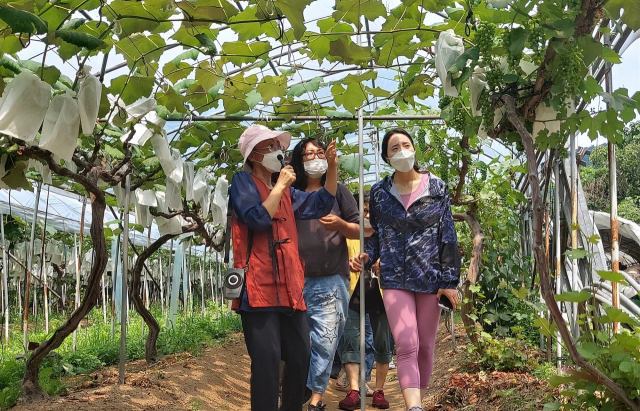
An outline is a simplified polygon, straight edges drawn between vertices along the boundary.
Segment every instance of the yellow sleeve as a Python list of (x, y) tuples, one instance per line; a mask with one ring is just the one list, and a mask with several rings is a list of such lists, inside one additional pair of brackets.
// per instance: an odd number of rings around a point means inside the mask
[[(356, 239), (346, 239), (347, 242), (348, 254), (350, 260), (352, 258), (360, 252), (360, 241)], [(357, 284), (360, 273), (358, 272), (351, 272), (350, 279), (350, 295), (352, 295), (354, 291)]]

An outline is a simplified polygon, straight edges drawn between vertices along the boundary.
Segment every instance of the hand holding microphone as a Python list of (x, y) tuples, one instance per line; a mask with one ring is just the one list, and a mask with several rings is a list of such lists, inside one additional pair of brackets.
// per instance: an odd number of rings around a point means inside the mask
[(281, 185), (283, 188), (287, 188), (291, 186), (296, 180), (296, 175), (292, 167), (285, 165), (280, 172), (278, 179), (276, 183), (277, 185)]
[(284, 162), (284, 158), (282, 154), (279, 154), (277, 157), (277, 158), (280, 162), (283, 169), (284, 168), (286, 167), (286, 163)]

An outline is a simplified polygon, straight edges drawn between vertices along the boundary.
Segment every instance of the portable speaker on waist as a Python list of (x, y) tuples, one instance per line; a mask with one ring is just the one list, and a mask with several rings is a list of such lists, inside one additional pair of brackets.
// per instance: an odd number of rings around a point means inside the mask
[(224, 279), (223, 292), (225, 299), (235, 299), (240, 297), (240, 295), (244, 281), (245, 275), (245, 270), (233, 268), (228, 270)]

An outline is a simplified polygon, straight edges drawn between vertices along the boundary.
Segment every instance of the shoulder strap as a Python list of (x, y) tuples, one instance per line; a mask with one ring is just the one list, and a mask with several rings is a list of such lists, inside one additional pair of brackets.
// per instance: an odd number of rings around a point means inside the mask
[[(231, 200), (229, 196), (226, 228), (225, 237), (225, 246), (224, 263), (228, 265), (230, 257), (231, 231), (231, 217), (232, 215)], [(248, 243), (247, 254), (246, 258), (245, 269), (248, 267), (249, 259), (251, 254), (253, 239), (253, 234), (254, 234), (252, 229), (248, 229)]]
[(231, 217), (232, 213), (231, 200), (229, 195), (228, 207), (226, 227), (225, 236), (224, 259), (224, 263), (227, 264), (229, 263), (230, 255), (231, 231)]

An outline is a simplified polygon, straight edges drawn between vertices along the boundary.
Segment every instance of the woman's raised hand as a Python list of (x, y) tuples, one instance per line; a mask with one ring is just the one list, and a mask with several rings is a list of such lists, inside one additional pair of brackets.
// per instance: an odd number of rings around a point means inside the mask
[(336, 166), (338, 162), (338, 156), (336, 146), (336, 141), (332, 141), (327, 148), (325, 152), (325, 157), (327, 161), (329, 166)]

